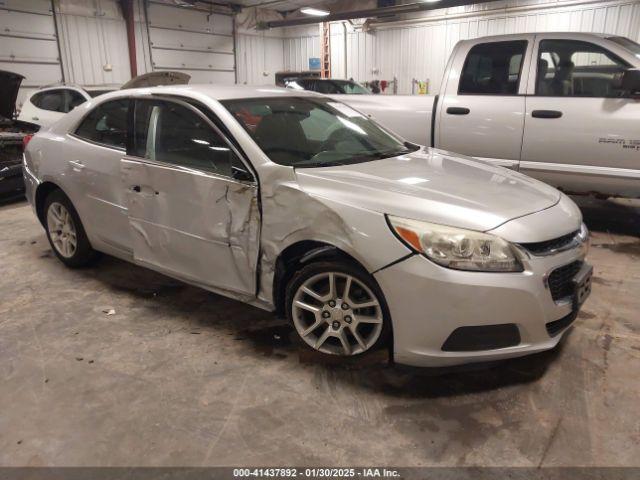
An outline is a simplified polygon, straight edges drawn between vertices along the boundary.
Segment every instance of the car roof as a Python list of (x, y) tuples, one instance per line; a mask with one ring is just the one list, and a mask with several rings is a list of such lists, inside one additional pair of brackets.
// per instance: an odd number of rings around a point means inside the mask
[(223, 100), (270, 97), (297, 96), (317, 96), (316, 92), (310, 92), (302, 90), (298, 91), (280, 87), (268, 86), (259, 87), (240, 85), (191, 84), (185, 85), (163, 86), (121, 90), (103, 95), (99, 98), (116, 98), (129, 96), (138, 94), (163, 95), (179, 95), (195, 98), (204, 95), (218, 101)]

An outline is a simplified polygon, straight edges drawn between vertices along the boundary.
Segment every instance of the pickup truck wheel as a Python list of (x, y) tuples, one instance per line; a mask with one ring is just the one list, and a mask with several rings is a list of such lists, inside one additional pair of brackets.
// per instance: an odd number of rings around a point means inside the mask
[(368, 273), (352, 265), (332, 261), (311, 264), (300, 270), (288, 284), (286, 300), (287, 315), (300, 337), (307, 345), (315, 350), (328, 355), (351, 356), (358, 355), (371, 351), (384, 344), (389, 336), (390, 322), (383, 296), (378, 286)]
[(50, 244), (53, 251), (62, 262), (69, 267), (74, 268), (85, 266), (96, 258), (97, 253), (91, 246), (79, 217), (71, 202), (61, 190), (55, 190), (48, 195), (45, 201), (45, 229)]

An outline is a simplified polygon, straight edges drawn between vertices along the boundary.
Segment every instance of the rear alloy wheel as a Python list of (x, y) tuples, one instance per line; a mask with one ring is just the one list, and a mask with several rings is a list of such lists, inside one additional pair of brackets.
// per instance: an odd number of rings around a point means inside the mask
[(50, 239), (53, 246), (59, 254), (65, 258), (72, 258), (76, 251), (77, 247), (77, 232), (72, 218), (65, 206), (57, 202), (52, 202), (49, 206), (47, 213), (47, 227)]
[(330, 268), (330, 264), (312, 265), (302, 270), (292, 283), (288, 298), (289, 313), (294, 327), (304, 342), (314, 349), (326, 354), (349, 356), (357, 355), (371, 350), (384, 340), (385, 318), (382, 302), (372, 281), (367, 278), (367, 274), (354, 268)]
[(66, 265), (73, 268), (85, 266), (94, 260), (97, 256), (97, 252), (92, 248), (84, 230), (82, 223), (73, 205), (66, 195), (60, 190), (55, 190), (46, 197), (44, 208), (44, 225), (52, 249), (58, 258)]

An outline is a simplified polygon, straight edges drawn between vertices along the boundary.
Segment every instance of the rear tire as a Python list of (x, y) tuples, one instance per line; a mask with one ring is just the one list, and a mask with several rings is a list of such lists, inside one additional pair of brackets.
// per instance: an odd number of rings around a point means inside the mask
[(311, 348), (323, 354), (350, 357), (369, 353), (388, 343), (391, 330), (390, 316), (382, 292), (370, 274), (356, 265), (339, 261), (320, 261), (305, 266), (295, 274), (287, 286), (285, 303), (287, 317), (304, 343)]
[(97, 252), (92, 248), (76, 210), (66, 195), (60, 190), (54, 190), (45, 198), (44, 213), (44, 225), (48, 240), (55, 255), (67, 266), (71, 268), (78, 268), (86, 266), (97, 258)]

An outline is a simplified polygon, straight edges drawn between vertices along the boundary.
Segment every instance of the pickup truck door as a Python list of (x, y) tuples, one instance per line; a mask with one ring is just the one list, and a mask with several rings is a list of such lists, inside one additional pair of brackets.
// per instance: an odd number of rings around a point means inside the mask
[(640, 99), (623, 98), (623, 92), (617, 90), (616, 78), (633, 65), (623, 58), (625, 54), (603, 40), (579, 37), (574, 34), (541, 34), (536, 36), (534, 53), (536, 72), (532, 71), (529, 81), (520, 171), (570, 192), (586, 193), (593, 192), (607, 195), (640, 196), (640, 130), (637, 123), (640, 118)]
[(521, 151), (524, 123), (525, 101), (524, 95), (527, 83), (529, 61), (533, 45), (534, 35), (523, 35), (508, 41), (461, 42), (452, 54), (438, 106), (434, 145), (439, 148), (480, 158), (495, 164), (517, 169)]
[(257, 287), (256, 276), (259, 247), (260, 218), (257, 199), (258, 192), (257, 183), (238, 151), (206, 114), (185, 102), (168, 99), (139, 99), (135, 101), (133, 139), (128, 147), (129, 155), (121, 161), (122, 178), (127, 192), (127, 203), (134, 258), (136, 262), (188, 282), (216, 291), (229, 292), (246, 296), (255, 296)]

